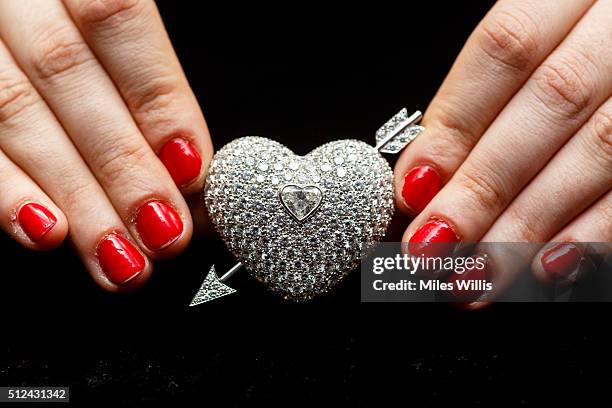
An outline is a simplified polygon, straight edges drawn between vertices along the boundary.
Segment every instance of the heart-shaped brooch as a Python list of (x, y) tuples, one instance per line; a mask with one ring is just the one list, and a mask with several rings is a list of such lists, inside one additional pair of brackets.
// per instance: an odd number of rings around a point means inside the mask
[(408, 117), (407, 109), (403, 109), (376, 132), (376, 147), (357, 140), (334, 141), (321, 146), (304, 156), (298, 156), (281, 144), (266, 138), (253, 136), (239, 138), (227, 144), (215, 154), (210, 166), (204, 193), (207, 209), (218, 232), (239, 263), (219, 278), (213, 266), (190, 305), (195, 305), (235, 292), (223, 282), (243, 266), (258, 280), (287, 299), (302, 301), (329, 291), (351, 271), (357, 267), (364, 251), (384, 237), (394, 211), (393, 172), (381, 153), (398, 153), (422, 131), (423, 127), (417, 125), (422, 115), (418, 111)]

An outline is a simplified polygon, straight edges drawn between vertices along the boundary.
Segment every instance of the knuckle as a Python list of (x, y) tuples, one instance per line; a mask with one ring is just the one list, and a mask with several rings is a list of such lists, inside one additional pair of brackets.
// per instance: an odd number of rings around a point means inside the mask
[(608, 110), (601, 110), (596, 112), (593, 116), (591, 129), (592, 129), (594, 152), (595, 157), (602, 157), (608, 168), (612, 170), (612, 112), (609, 108)]
[(57, 193), (57, 202), (61, 204), (62, 209), (73, 217), (85, 216), (97, 210), (94, 207), (100, 202), (96, 197), (97, 190), (91, 180), (85, 177), (79, 172), (75, 172), (73, 168), (65, 164), (62, 174), (65, 187), (60, 189)]
[(146, 161), (150, 153), (147, 143), (142, 143), (134, 142), (129, 144), (124, 143), (120, 144), (114, 144), (103, 148), (95, 166), (97, 175), (105, 182), (118, 179), (121, 175), (131, 173), (136, 174), (139, 172), (130, 170), (139, 167), (146, 167)]
[(503, 185), (494, 177), (490, 171), (468, 171), (461, 172), (459, 179), (459, 185), (462, 189), (468, 198), (476, 207), (489, 213), (497, 213), (500, 209), (504, 207), (507, 200), (508, 195)]
[[(598, 218), (603, 221), (603, 225), (612, 225), (612, 194), (608, 194), (608, 196), (604, 198), (600, 205), (595, 205), (596, 210), (598, 213)], [(601, 237), (608, 240), (612, 239), (612, 230), (608, 229), (607, 237)]]
[(164, 111), (172, 102), (178, 94), (179, 85), (176, 78), (170, 75), (154, 75), (146, 80), (132, 86), (127, 90), (125, 96), (127, 104), (135, 115), (148, 115)]
[(143, 0), (88, 0), (82, 2), (77, 11), (76, 19), (88, 26), (93, 26), (101, 28), (116, 28), (133, 19), (141, 15)]
[(37, 99), (33, 87), (25, 77), (16, 73), (3, 70), (0, 74), (0, 125), (7, 122), (35, 103)]
[(479, 139), (480, 133), (476, 126), (471, 126), (465, 122), (466, 115), (459, 113), (455, 113), (449, 104), (444, 104), (432, 114), (438, 119), (433, 125), (438, 128), (437, 135), (443, 139), (443, 143), (444, 149), (448, 151), (448, 145), (457, 145), (466, 153), (470, 151)]
[(585, 71), (578, 58), (570, 56), (565, 56), (554, 61), (544, 63), (538, 70), (534, 76), (534, 80), (536, 96), (542, 101), (547, 108), (565, 118), (575, 118), (585, 111), (590, 105), (593, 93), (592, 85), (580, 74)]
[(504, 67), (509, 67), (521, 71), (527, 71), (532, 67), (535, 55), (538, 49), (538, 32), (537, 27), (527, 15), (518, 17), (511, 13), (504, 11), (500, 11), (493, 15), (492, 18), (483, 22), (480, 39), (480, 46), (485, 53)]
[(93, 55), (85, 42), (68, 27), (53, 27), (43, 31), (32, 52), (30, 60), (33, 70), (38, 78), (44, 80), (49, 80), (73, 70), (93, 59)]
[(514, 207), (509, 210), (510, 219), (512, 220), (513, 240), (520, 242), (537, 242), (541, 241), (543, 233), (542, 232), (541, 223), (536, 219), (535, 212), (523, 209), (519, 207)]

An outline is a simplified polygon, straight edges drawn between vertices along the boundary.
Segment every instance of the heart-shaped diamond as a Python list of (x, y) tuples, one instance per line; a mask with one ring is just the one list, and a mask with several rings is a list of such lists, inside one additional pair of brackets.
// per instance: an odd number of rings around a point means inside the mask
[(295, 185), (287, 185), (280, 189), (279, 196), (282, 203), (290, 214), (299, 222), (302, 222), (315, 212), (318, 208), (322, 199), (322, 192), (317, 186), (308, 186), (302, 187)]
[(232, 141), (216, 153), (211, 164), (205, 190), (205, 201), (214, 224), (231, 251), (253, 276), (284, 296), (297, 300), (304, 300), (329, 290), (357, 265), (364, 250), (384, 236), (394, 210), (392, 172), (386, 160), (371, 146), (357, 140), (344, 140), (332, 142), (319, 147), (305, 156), (298, 156), (279, 143), (260, 137), (245, 137)]

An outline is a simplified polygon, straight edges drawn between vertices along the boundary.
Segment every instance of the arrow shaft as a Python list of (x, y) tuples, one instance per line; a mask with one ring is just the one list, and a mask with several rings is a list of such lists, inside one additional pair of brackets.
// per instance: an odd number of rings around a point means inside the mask
[(223, 282), (224, 282), (241, 269), (243, 265), (241, 262), (239, 262), (235, 265), (223, 275), (218, 279)]

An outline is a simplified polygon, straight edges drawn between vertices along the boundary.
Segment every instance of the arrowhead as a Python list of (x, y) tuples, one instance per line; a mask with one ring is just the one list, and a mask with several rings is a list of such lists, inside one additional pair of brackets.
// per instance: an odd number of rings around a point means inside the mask
[(209, 271), (202, 285), (191, 302), (189, 306), (194, 306), (231, 294), (237, 291), (221, 282), (218, 277), (215, 270), (214, 264)]

